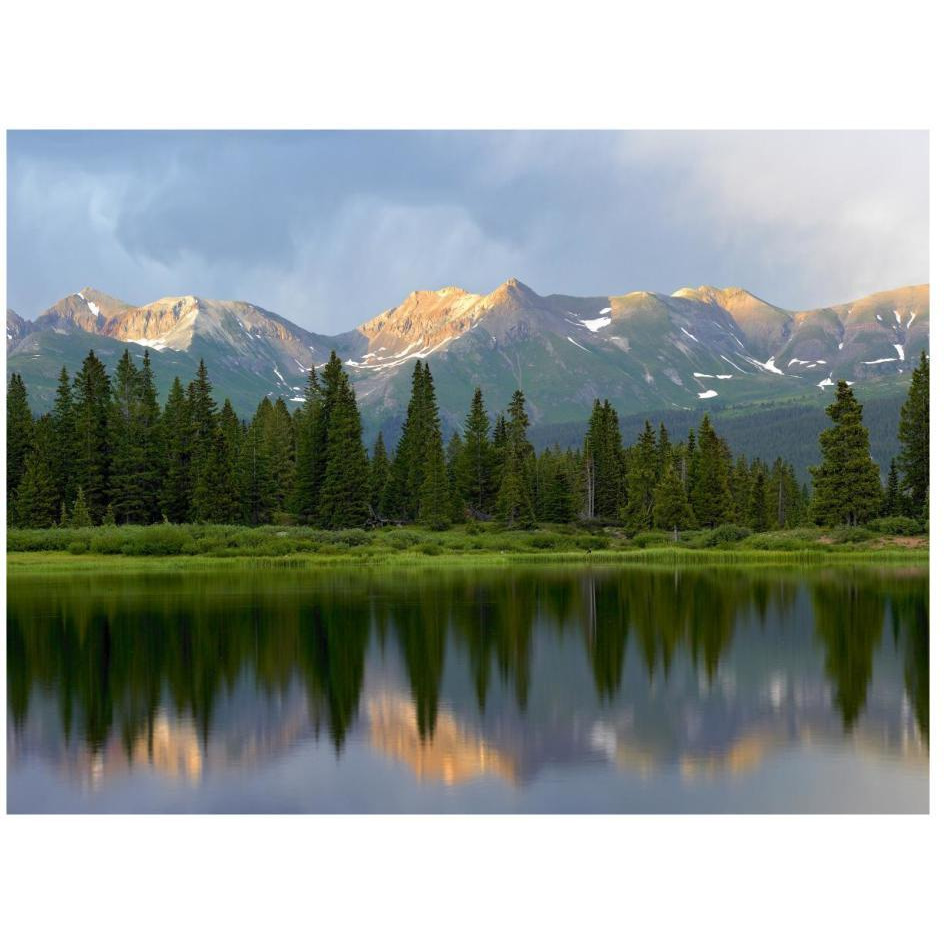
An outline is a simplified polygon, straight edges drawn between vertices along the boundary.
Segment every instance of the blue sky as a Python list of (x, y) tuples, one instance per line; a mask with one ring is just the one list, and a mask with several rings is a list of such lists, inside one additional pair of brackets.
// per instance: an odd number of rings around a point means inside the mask
[(688, 284), (740, 285), (777, 304), (794, 309), (832, 304), (875, 291), (928, 280), (928, 136), (923, 132), (12, 132), (8, 134), (8, 306), (31, 319), (57, 299), (88, 285), (138, 304), (178, 293), (253, 301), (318, 332), (340, 333), (402, 300), (413, 289), (455, 285), (485, 293), (513, 275), (541, 293), (603, 295), (638, 290), (669, 292)]

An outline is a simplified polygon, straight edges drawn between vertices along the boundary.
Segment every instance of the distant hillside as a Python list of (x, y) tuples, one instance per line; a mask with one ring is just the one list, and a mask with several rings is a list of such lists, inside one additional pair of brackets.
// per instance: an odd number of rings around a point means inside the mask
[[(810, 482), (808, 468), (820, 461), (819, 436), (829, 422), (822, 405), (792, 404), (781, 406), (768, 406), (749, 411), (709, 410), (713, 425), (728, 442), (734, 454), (742, 454), (772, 462), (779, 456), (793, 464), (800, 482)], [(868, 398), (863, 401), (863, 417), (869, 429), (872, 454), (885, 475), (892, 458), (899, 453), (898, 428), (901, 407), (905, 397), (903, 393)], [(702, 414), (685, 411), (663, 411), (622, 417), (620, 423), (625, 446), (634, 442), (647, 418), (657, 425), (663, 422), (674, 441), (685, 440), (690, 429), (697, 426)], [(562, 448), (582, 446), (587, 424), (577, 422), (535, 428), (530, 437), (538, 449), (558, 443)]]

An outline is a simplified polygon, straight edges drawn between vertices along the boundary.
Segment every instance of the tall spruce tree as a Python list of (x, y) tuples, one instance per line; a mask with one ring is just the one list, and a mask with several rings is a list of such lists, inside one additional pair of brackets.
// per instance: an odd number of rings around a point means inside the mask
[(695, 454), (692, 460), (690, 499), (699, 527), (713, 528), (732, 520), (734, 508), (730, 489), (731, 461), (726, 445), (716, 433), (707, 414), (705, 414), (699, 429)]
[(271, 460), (274, 494), (274, 505), (279, 514), (289, 510), (294, 492), (295, 456), (296, 447), (294, 426), (284, 400), (280, 396), (274, 403), (264, 431)]
[(622, 444), (618, 415), (607, 399), (602, 403), (595, 399), (593, 406), (584, 445), (587, 482), (587, 516), (593, 518), (616, 519), (623, 510), (625, 499), (625, 473)]
[(115, 370), (111, 385), (112, 397), (109, 412), (109, 448), (111, 459), (109, 482), (110, 505), (118, 523), (149, 523), (147, 503), (150, 491), (143, 476), (146, 462), (145, 441), (142, 435), (142, 415), (138, 371), (131, 358), (126, 348)]
[(497, 455), (495, 446), (490, 438), (490, 422), (485, 407), (481, 388), (476, 387), (464, 425), (463, 446), (457, 469), (457, 483), (462, 502), (479, 515), (489, 515), (493, 509), (497, 489), (496, 476)]
[(372, 515), (376, 516), (380, 515), (381, 504), (389, 476), (389, 470), (390, 466), (382, 431), (377, 435), (372, 452), (370, 470), (370, 503)]
[(226, 399), (212, 431), (213, 439), (212, 446), (201, 467), (194, 489), (192, 507), (192, 517), (197, 521), (215, 523), (229, 523), (239, 521), (241, 510), (238, 459), (242, 429), (230, 402)]
[(532, 494), (530, 485), (534, 462), (534, 449), (526, 437), (529, 424), (523, 391), (516, 390), (509, 405), (507, 422), (503, 423), (504, 449), (496, 507), (497, 518), (510, 527), (531, 527), (535, 520)]
[(461, 522), (465, 516), (465, 503), (462, 499), (459, 484), (460, 467), (463, 450), (463, 442), (458, 432), (454, 431), (446, 447), (445, 458), (448, 487), (450, 518), (451, 522)]
[(902, 497), (901, 493), (896, 459), (893, 458), (890, 463), (890, 467), (885, 490), (882, 511), (883, 516), (897, 516), (902, 514)]
[(669, 530), (678, 531), (695, 527), (695, 516), (687, 496), (683, 481), (676, 470), (674, 463), (670, 461), (665, 465), (660, 479), (654, 493), (652, 514), (654, 527), (661, 530)]
[(217, 442), (216, 432), (217, 422), (217, 406), (212, 394), (212, 387), (205, 364), (201, 357), (196, 376), (189, 384), (187, 390), (188, 413), (190, 425), (190, 468), (193, 490), (205, 473), (205, 467)]
[(822, 459), (820, 465), (810, 470), (813, 482), (812, 517), (818, 524), (835, 525), (839, 524), (856, 525), (866, 522), (880, 511), (882, 500), (882, 490), (878, 465), (871, 458), (869, 446), (869, 433), (862, 421), (862, 409), (847, 381), (839, 381), (836, 386), (835, 400), (825, 411), (834, 424), (820, 435)]
[(64, 503), (67, 507), (71, 507), (75, 497), (75, 462), (77, 449), (72, 384), (65, 366), (60, 371), (56, 395), (52, 412), (53, 436), (53, 469), (60, 506)]
[(902, 446), (899, 462), (902, 489), (908, 500), (909, 512), (916, 517), (927, 517), (928, 511), (930, 472), (930, 390), (929, 359), (927, 353), (923, 351), (918, 366), (913, 372), (907, 398), (901, 410), (899, 430), (899, 440)]
[(74, 392), (76, 443), (76, 483), (83, 488), (84, 500), (93, 523), (100, 520), (108, 503), (109, 495), (109, 467), (110, 463), (109, 422), (111, 394), (110, 380), (103, 364), (91, 349), (74, 380)]
[(48, 528), (56, 525), (59, 503), (57, 485), (54, 473), (54, 432), (51, 417), (47, 415), (40, 418), (35, 425), (32, 445), (26, 460), (17, 492), (14, 514), (17, 524), (22, 527), (39, 528)]
[(386, 515), (401, 520), (415, 520), (419, 511), (419, 489), (422, 482), (429, 429), (429, 412), (427, 408), (427, 389), (421, 361), (417, 360), (413, 371), (411, 383), (411, 394), (401, 432), (394, 454), (383, 504)]
[(419, 495), (418, 521), (427, 527), (438, 529), (446, 528), (452, 519), (452, 506), (442, 440), (441, 424), (432, 376), (427, 362), (423, 369), (424, 402), (426, 415), (426, 435)]
[(752, 474), (753, 478), (750, 495), (750, 520), (749, 525), (754, 531), (761, 532), (769, 530), (770, 526), (770, 513), (768, 505), (768, 480), (765, 468), (759, 462)]
[(333, 381), (324, 378), (327, 395), (330, 424), (328, 431), (324, 481), (320, 496), (319, 523), (325, 528), (362, 528), (369, 518), (369, 462), (362, 441), (362, 424), (354, 392), (347, 375), (338, 361), (339, 372), (336, 391), (332, 392)]
[(193, 487), (193, 477), (191, 471), (191, 426), (189, 406), (187, 398), (179, 378), (175, 376), (161, 417), (159, 434), (164, 450), (164, 474), (160, 492), (160, 511), (171, 522), (179, 523), (189, 520)]
[[(237, 480), (240, 498), (241, 517), (245, 524), (256, 525), (269, 523), (274, 512), (273, 487), (274, 478), (265, 430), (273, 406), (267, 397), (260, 402), (252, 419), (241, 438), (239, 449)], [(311, 517), (306, 514), (304, 521), (312, 521)]]
[(143, 446), (143, 466), (140, 472), (143, 495), (144, 521), (156, 522), (160, 516), (160, 492), (166, 469), (166, 446), (163, 435), (162, 417), (149, 350), (145, 350), (142, 365), (138, 372), (137, 381), (138, 413), (138, 428)]
[[(316, 369), (312, 367), (308, 375), (303, 404), (296, 414), (296, 456), (293, 507), (300, 522), (309, 523), (316, 520), (319, 506), (321, 485), (323, 480), (326, 443), (324, 437), (326, 430), (323, 422), (324, 392)], [(254, 454), (256, 446), (251, 444), (250, 454)]]
[(20, 374), (13, 373), (8, 384), (7, 403), (7, 508), (13, 508), (17, 489), (25, 470), (26, 461), (32, 447), (34, 421), (29, 407), (27, 390)]
[(654, 431), (647, 419), (643, 429), (634, 445), (630, 448), (627, 463), (626, 487), (627, 501), (623, 509), (623, 518), (628, 527), (633, 530), (647, 530), (653, 528), (653, 513), (656, 489), (663, 471), (659, 464), (659, 450)]

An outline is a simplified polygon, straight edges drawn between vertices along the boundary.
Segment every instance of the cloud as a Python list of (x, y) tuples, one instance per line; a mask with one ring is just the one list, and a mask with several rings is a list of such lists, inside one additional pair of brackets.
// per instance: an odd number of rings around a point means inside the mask
[(798, 307), (836, 302), (906, 283), (927, 281), (929, 268), (928, 135), (922, 132), (737, 132), (633, 135), (624, 139), (623, 155), (629, 166), (657, 165), (675, 178), (676, 186), (667, 192), (666, 207), (677, 227), (692, 226), (757, 281), (769, 283), (778, 303)]
[(668, 292), (688, 283), (740, 284), (788, 308), (828, 304), (908, 282), (926, 281), (928, 269), (928, 137), (924, 133), (624, 132), (241, 133), (11, 133), (8, 139), (9, 303), (31, 317), (56, 300), (88, 283), (136, 303), (183, 292), (253, 301), (318, 331), (341, 332), (401, 300), (414, 288), (459, 284), (473, 291), (488, 291), (513, 274), (543, 292), (602, 294), (644, 289)]

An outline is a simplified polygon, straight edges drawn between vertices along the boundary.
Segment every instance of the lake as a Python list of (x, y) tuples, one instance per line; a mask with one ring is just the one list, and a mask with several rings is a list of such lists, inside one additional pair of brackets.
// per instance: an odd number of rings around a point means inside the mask
[(928, 812), (929, 574), (926, 567), (839, 567), (828, 569), (587, 567), (531, 567), (354, 571), (259, 568), (150, 575), (13, 576), (8, 579), (8, 812), (31, 812)]

